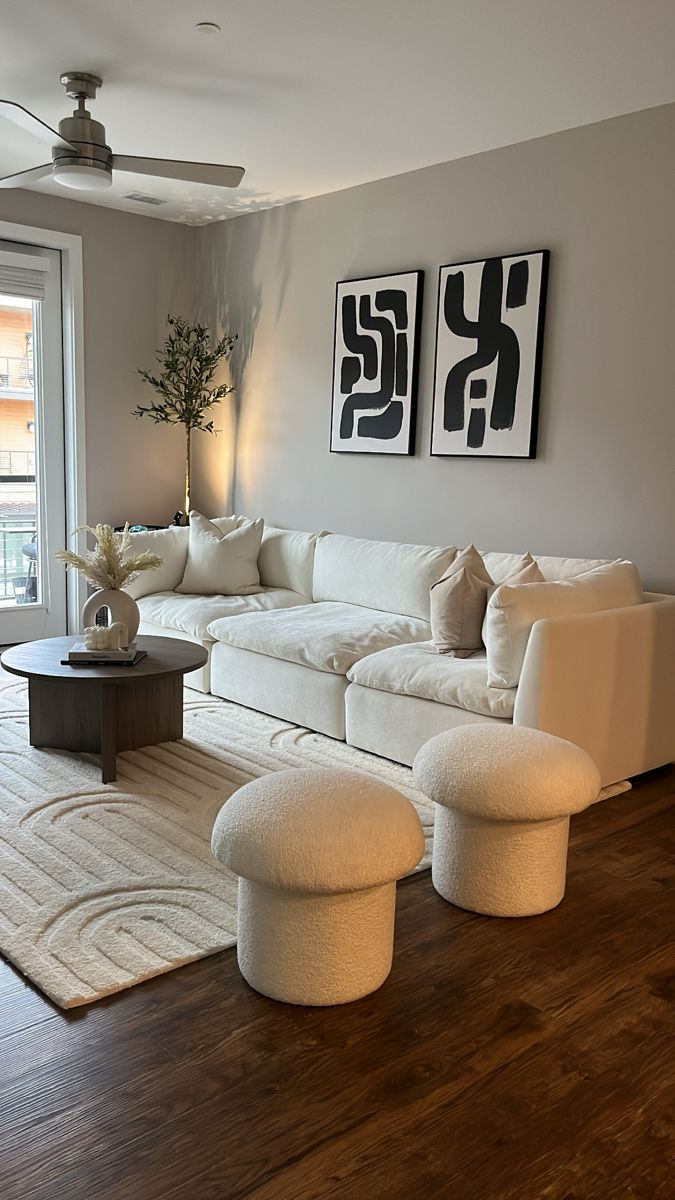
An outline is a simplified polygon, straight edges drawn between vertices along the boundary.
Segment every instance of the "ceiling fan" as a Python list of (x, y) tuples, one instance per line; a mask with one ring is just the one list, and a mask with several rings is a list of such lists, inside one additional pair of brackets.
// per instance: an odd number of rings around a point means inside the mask
[(51, 175), (60, 185), (79, 190), (102, 190), (111, 186), (114, 172), (118, 171), (230, 188), (237, 187), (245, 173), (243, 167), (113, 154), (107, 143), (104, 126), (92, 118), (86, 106), (87, 100), (93, 100), (102, 84), (101, 77), (90, 73), (70, 71), (61, 75), (60, 80), (70, 98), (78, 102), (72, 116), (60, 120), (58, 133), (18, 103), (0, 99), (0, 115), (29, 134), (51, 145), (52, 161), (11, 175), (0, 178), (0, 188), (23, 188)]

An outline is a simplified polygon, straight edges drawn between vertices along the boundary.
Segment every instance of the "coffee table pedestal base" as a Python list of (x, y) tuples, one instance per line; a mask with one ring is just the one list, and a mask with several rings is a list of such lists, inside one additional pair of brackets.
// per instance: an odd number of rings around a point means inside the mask
[(103, 783), (113, 782), (116, 778), (116, 754), (121, 751), (180, 739), (183, 735), (183, 680), (180, 675), (125, 681), (124, 686), (98, 680), (29, 678), (30, 743), (33, 747), (62, 749), (100, 754)]

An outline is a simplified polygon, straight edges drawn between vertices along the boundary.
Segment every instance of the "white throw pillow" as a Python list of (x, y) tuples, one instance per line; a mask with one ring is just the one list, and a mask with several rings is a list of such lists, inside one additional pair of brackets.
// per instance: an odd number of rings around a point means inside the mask
[[(189, 539), (188, 527), (171, 525), (157, 530), (145, 530), (131, 533), (132, 546), (134, 554), (148, 551), (158, 554), (162, 559), (162, 566), (155, 570), (142, 573), (134, 580), (123, 588), (136, 600), (147, 595), (175, 590), (182, 580), (187, 562)], [(217, 517), (212, 521), (221, 532), (229, 532), (247, 519), (233, 516)]]
[(497, 588), (489, 602), (487, 612), (487, 637), (488, 687), (516, 687), (519, 681), (531, 629), (537, 620), (558, 616), (588, 613), (638, 604), (644, 599), (638, 571), (631, 562), (617, 560), (575, 577), (559, 581), (512, 586), (506, 583)]
[(481, 633), (483, 643), (487, 645), (487, 625), (490, 600), (501, 585), (518, 586), (529, 583), (545, 582), (544, 577), (536, 561), (528, 551), (514, 564), (510, 574), (499, 584), (494, 584), (488, 591), (488, 600)]
[(260, 582), (257, 561), (261, 543), (264, 523), (262, 519), (245, 523), (228, 532), (222, 532), (215, 523), (195, 511), (190, 513), (188, 557), (182, 581), (175, 589), (178, 593), (197, 595), (239, 595), (260, 591)]

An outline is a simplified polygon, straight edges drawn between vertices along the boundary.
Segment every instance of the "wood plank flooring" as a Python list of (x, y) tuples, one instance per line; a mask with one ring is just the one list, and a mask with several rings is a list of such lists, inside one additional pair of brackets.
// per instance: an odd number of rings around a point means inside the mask
[(354, 1005), (324, 1010), (287, 1007), (255, 995), (239, 977), (232, 950), (69, 1014), (61, 1013), (0, 959), (0, 1197), (4, 1200), (361, 1200), (669, 1200), (675, 1196), (675, 769), (644, 776), (634, 790), (573, 818), (567, 896), (558, 910), (540, 917), (513, 921), (483, 918), (451, 908), (434, 893), (428, 874), (404, 882), (400, 890), (394, 973), (379, 992)]

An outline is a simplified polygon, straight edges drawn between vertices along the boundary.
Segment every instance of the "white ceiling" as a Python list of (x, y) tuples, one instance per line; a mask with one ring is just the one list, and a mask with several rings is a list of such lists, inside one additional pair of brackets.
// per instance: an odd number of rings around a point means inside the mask
[[(86, 201), (196, 224), (343, 188), (674, 100), (675, 2), (669, 0), (118, 0), (1, 0), (0, 94), (22, 104), (53, 126), (72, 109), (58, 79), (66, 68), (100, 73), (104, 82), (92, 114), (106, 125), (108, 142), (117, 153), (241, 164), (247, 168), (243, 184), (236, 191), (172, 184), (135, 176), (119, 176), (107, 194), (88, 194)], [(2, 175), (49, 159), (42, 148), (20, 142), (0, 123), (0, 168)], [(157, 208), (123, 198), (132, 189), (168, 200)], [(196, 21), (216, 21), (223, 31), (210, 37), (194, 30)], [(77, 198), (50, 179), (36, 189)]]

